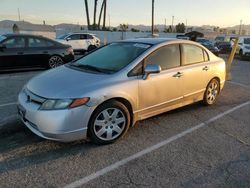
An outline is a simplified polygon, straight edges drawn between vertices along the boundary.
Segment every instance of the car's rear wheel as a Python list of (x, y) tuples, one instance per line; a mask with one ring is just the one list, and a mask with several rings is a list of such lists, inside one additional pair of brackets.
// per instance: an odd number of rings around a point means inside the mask
[(95, 143), (96, 144), (108, 144), (112, 143), (116, 141), (124, 135), (127, 131), (129, 127), (130, 123), (130, 114), (128, 110), (125, 105), (117, 101), (112, 101), (105, 103), (97, 108), (93, 114), (90, 120), (88, 130), (88, 136), (90, 137), (91, 141)]
[(240, 56), (240, 60), (244, 60), (244, 57), (243, 52), (244, 51), (240, 50), (239, 55)]
[(55, 68), (62, 65), (64, 63), (62, 58), (59, 56), (53, 55), (55, 56), (51, 56), (48, 63), (48, 67), (51, 68)]
[(96, 49), (97, 47), (95, 45), (91, 45), (89, 46), (87, 51), (90, 52)]
[(207, 86), (206, 90), (204, 95), (203, 102), (205, 105), (213, 105), (215, 103), (220, 91), (220, 85), (218, 80), (216, 79), (212, 79)]

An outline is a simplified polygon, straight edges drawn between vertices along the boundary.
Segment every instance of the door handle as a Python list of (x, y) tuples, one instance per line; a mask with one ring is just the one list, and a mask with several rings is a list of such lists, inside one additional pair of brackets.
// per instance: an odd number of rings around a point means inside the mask
[(201, 70), (206, 71), (210, 70), (209, 69), (209, 68), (210, 67), (206, 66)]
[(48, 54), (48, 51), (43, 51), (44, 54)]
[(17, 52), (18, 55), (23, 55), (25, 53), (21, 52)]
[(182, 77), (183, 75), (183, 73), (179, 72), (178, 72), (174, 75), (173, 76), (173, 77), (178, 78)]

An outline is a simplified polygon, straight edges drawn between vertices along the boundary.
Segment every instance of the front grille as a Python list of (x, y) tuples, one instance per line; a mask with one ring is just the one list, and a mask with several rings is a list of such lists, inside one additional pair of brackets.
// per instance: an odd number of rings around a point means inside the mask
[(27, 98), (28, 103), (29, 102), (33, 102), (38, 104), (42, 104), (46, 99), (35, 94), (30, 91), (26, 88), (25, 90), (24, 88), (24, 92)]

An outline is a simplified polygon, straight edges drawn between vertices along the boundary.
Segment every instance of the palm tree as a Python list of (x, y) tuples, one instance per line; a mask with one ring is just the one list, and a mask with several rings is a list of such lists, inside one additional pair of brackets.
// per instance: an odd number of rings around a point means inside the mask
[(94, 7), (94, 19), (93, 28), (96, 29), (96, 16), (97, 6), (98, 0), (95, 0)]
[(88, 29), (90, 29), (90, 20), (88, 6), (88, 0), (85, 0), (85, 6), (87, 19)]

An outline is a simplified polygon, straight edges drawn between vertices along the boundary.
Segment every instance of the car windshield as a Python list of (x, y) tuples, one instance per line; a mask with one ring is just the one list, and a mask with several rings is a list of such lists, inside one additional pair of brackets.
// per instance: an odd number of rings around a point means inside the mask
[(6, 40), (6, 37), (2, 35), (0, 35), (0, 42), (4, 40), (5, 38)]
[(244, 40), (244, 44), (250, 44), (250, 38), (245, 38)]
[(224, 41), (225, 39), (225, 37), (217, 37), (216, 36), (215, 41)]
[(65, 35), (60, 35), (60, 36), (56, 38), (58, 39), (63, 39), (69, 35), (67, 34), (63, 34)]
[(77, 67), (84, 69), (86, 69), (98, 72), (111, 73), (117, 72), (129, 64), (149, 48), (151, 47), (151, 45), (140, 43), (123, 42), (119, 42), (117, 43), (112, 43), (97, 50), (72, 63), (71, 65)]

